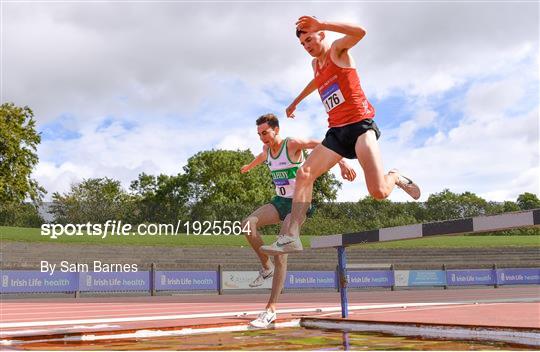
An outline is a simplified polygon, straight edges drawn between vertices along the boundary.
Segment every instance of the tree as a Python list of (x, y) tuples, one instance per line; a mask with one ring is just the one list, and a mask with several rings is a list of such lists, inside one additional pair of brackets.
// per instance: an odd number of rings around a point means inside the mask
[(526, 192), (524, 193), (519, 195), (517, 199), (517, 204), (521, 210), (527, 210), (531, 209), (540, 208), (540, 201), (536, 195), (532, 193)]
[(40, 135), (36, 132), (34, 116), (32, 110), (28, 107), (18, 107), (11, 103), (5, 103), (0, 106), (0, 204), (11, 202), (20, 203), (24, 201), (28, 198), (35, 202), (39, 202), (42, 198), (45, 191), (36, 181), (31, 178), (32, 171), (38, 160), (36, 149), (41, 140)]
[(0, 204), (0, 226), (34, 227), (39, 227), (44, 221), (35, 204), (19, 202), (21, 203), (11, 202), (10, 202)]
[(519, 205), (511, 201), (504, 201), (502, 205), (502, 209), (501, 213), (508, 212), (520, 211)]
[(186, 176), (192, 219), (211, 220), (215, 219), (236, 221), (247, 215), (252, 208), (269, 201), (272, 194), (270, 173), (262, 167), (258, 167), (245, 174), (240, 174), (240, 168), (251, 161), (254, 157), (250, 151), (209, 150), (200, 152), (189, 158), (184, 170)]
[(333, 174), (329, 172), (326, 172), (317, 179), (314, 184), (313, 189), (313, 196), (312, 203), (316, 206), (324, 202), (333, 201), (337, 198), (337, 191), (341, 188), (342, 184), (341, 182), (337, 180)]
[(62, 195), (57, 192), (53, 193), (53, 202), (51, 206), (51, 211), (55, 218), (55, 222), (62, 223), (83, 224), (88, 222), (95, 223), (104, 223), (108, 220), (126, 220), (127, 214), (131, 213), (133, 209), (129, 196), (122, 188), (120, 182), (109, 178), (94, 178), (85, 180), (80, 183), (72, 185), (70, 191)]
[(138, 179), (132, 182), (130, 187), (135, 205), (135, 210), (133, 214), (131, 222), (138, 223), (148, 222), (153, 223), (174, 223), (179, 220), (186, 220), (189, 211), (188, 206), (189, 194), (187, 184), (187, 177), (183, 174), (172, 176), (163, 175), (155, 176), (143, 173), (139, 175)]
[(151, 222), (155, 222), (156, 215), (160, 213), (159, 205), (160, 205), (156, 198), (156, 193), (159, 186), (158, 185), (157, 177), (145, 173), (141, 173), (136, 180), (132, 181), (130, 185), (130, 189), (133, 200), (135, 204), (135, 210), (131, 215), (131, 222), (138, 223)]
[(487, 201), (470, 192), (465, 192), (461, 194), (456, 194), (446, 189), (441, 192), (430, 195), (426, 203), (426, 221), (435, 221), (452, 219), (470, 217), (488, 214), (489, 205)]
[(520, 210), (519, 206), (514, 202), (510, 201), (498, 202), (494, 201), (490, 201), (489, 200), (486, 214), (489, 215), (501, 214), (502, 213), (518, 211)]

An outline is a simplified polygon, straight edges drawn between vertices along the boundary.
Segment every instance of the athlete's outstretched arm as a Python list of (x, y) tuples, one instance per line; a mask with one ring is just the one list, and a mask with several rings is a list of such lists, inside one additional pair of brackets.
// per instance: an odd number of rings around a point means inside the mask
[(309, 149), (314, 149), (317, 145), (321, 143), (321, 141), (316, 139), (312, 139), (306, 138), (308, 139), (298, 138), (289, 138), (288, 145), (289, 150), (295, 152), (300, 150)]
[(252, 162), (246, 165), (242, 166), (241, 171), (241, 173), (246, 173), (250, 171), (253, 168), (261, 164), (266, 160), (267, 156), (267, 153), (265, 148), (260, 154), (256, 156)]
[(286, 109), (286, 113), (287, 117), (292, 118), (294, 118), (294, 112), (296, 108), (297, 105), (306, 97), (310, 94), (317, 89), (314, 79), (312, 79), (308, 84), (302, 91)]
[(310, 16), (303, 16), (296, 22), (297, 28), (306, 32), (314, 32), (326, 30), (345, 34), (345, 36), (335, 41), (334, 44), (338, 52), (352, 48), (355, 45), (365, 36), (366, 30), (362, 27), (358, 25), (338, 22), (328, 22), (322, 21)]

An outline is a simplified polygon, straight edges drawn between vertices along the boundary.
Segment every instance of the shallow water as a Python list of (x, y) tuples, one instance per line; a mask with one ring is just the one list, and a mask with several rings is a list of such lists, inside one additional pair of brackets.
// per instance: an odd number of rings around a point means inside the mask
[(19, 345), (15, 347), (30, 350), (178, 350), (326, 350), (420, 350), (436, 350), (440, 351), (449, 350), (457, 351), (488, 350), (528, 350), (532, 349), (503, 343), (490, 342), (435, 340), (421, 339), (409, 337), (400, 337), (376, 333), (347, 332), (300, 328), (281, 328), (277, 330), (272, 329), (237, 332), (154, 338), (113, 340), (93, 342), (57, 342)]

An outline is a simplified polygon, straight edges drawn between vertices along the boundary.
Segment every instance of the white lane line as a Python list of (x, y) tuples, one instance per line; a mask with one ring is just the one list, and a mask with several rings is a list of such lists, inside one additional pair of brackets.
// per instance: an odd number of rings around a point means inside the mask
[[(35, 311), (50, 310), (53, 305), (55, 310), (62, 309), (68, 309), (66, 310), (85, 308), (90, 309), (107, 307), (107, 309), (122, 308), (147, 307), (153, 307), (158, 306), (164, 308), (182, 306), (187, 306), (191, 307), (195, 305), (199, 306), (210, 307), (216, 306), (217, 307), (226, 305), (229, 306), (241, 306), (246, 303), (233, 303), (229, 304), (228, 302), (218, 303), (197, 303), (181, 302), (164, 304), (159, 302), (151, 303), (132, 303), (130, 302), (110, 304), (92, 304), (77, 302), (69, 305), (57, 304), (50, 302), (51, 303), (46, 303), (36, 306), (28, 306), (23, 304), (15, 306), (2, 306), (2, 310), (5, 312), (14, 311), (18, 312), (22, 309)], [(262, 304), (265, 302), (261, 301), (262, 302), (252, 302)]]
[[(108, 313), (120, 312), (118, 313), (127, 313), (131, 312), (138, 313), (148, 311), (153, 311), (157, 313), (161, 310), (171, 312), (171, 310), (183, 311), (187, 311), (191, 310), (200, 312), (202, 307), (198, 306), (193, 308), (193, 305), (176, 305), (178, 306), (166, 307), (157, 306), (149, 307), (119, 307), (114, 309), (108, 308), (104, 310), (100, 309), (89, 309), (86, 307), (80, 307), (83, 309), (69, 310), (59, 310), (54, 307), (49, 307), (45, 314), (51, 319), (51, 315), (55, 315), (75, 313), (89, 313), (100, 314), (101, 311), (105, 311)], [(2, 311), (4, 319), (8, 314), (18, 316), (31, 316), (36, 315), (42, 317), (45, 312), (38, 312), (34, 311), (22, 313), (20, 309), (16, 312), (11, 312), (6, 314), (6, 312)], [(234, 308), (239, 309), (246, 308), (246, 304), (232, 306), (227, 304), (227, 311)], [(261, 302), (256, 304), (251, 304), (255, 307), (263, 305)], [(216, 305), (215, 308), (222, 308), (225, 305)], [(213, 308), (215, 307), (203, 307), (205, 308)]]
[[(106, 307), (107, 312), (120, 311), (138, 311), (149, 310), (170, 309), (184, 310), (188, 308), (201, 310), (201, 308), (220, 308), (225, 306), (230, 309), (234, 307), (240, 309), (248, 305), (260, 306), (265, 304), (265, 302), (252, 302), (246, 303), (231, 304), (227, 303), (219, 304), (196, 304), (196, 308), (194, 308), (194, 304), (180, 303), (167, 305), (153, 304), (134, 306), (136, 305), (125, 305), (127, 306), (118, 305), (118, 307)], [(21, 310), (25, 310), (25, 315), (43, 315), (43, 311), (48, 312), (46, 313), (53, 311), (54, 313), (93, 312), (100, 311), (103, 307), (98, 305), (91, 307), (84, 305), (65, 310), (61, 307), (51, 305), (45, 306), (40, 309), (21, 307), (16, 308), (12, 307), (12, 311), (2, 308), (3, 315), (12, 314), (21, 315)], [(297, 304), (293, 303), (282, 303), (283, 306), (310, 307), (318, 303), (301, 303)], [(31, 309), (31, 313), (27, 311)]]
[[(157, 307), (162, 308), (171, 308), (173, 309), (187, 307), (191, 308), (195, 306), (201, 308), (236, 307), (242, 308), (247, 304), (262, 305), (266, 304), (266, 301), (246, 303), (245, 302), (231, 303), (227, 302), (200, 303), (182, 302), (163, 304), (158, 302), (154, 303), (136, 304), (127, 302), (123, 304), (121, 303), (116, 303), (116, 306), (108, 306), (105, 308), (109, 311), (115, 309), (124, 310), (146, 308), (153, 308)], [(15, 307), (2, 307), (2, 313), (15, 313), (19, 314), (21, 310), (28, 311), (30, 310), (34, 312), (49, 311), (53, 308), (56, 313), (61, 309), (67, 309), (62, 311), (68, 312), (75, 311), (82, 309), (100, 309), (104, 307), (104, 305), (98, 304), (75, 303), (69, 306), (59, 305), (52, 303), (48, 303), (35, 307), (29, 307), (24, 305), (20, 305)], [(300, 303), (290, 302), (282, 302), (281, 305), (306, 306), (311, 306), (315, 304), (321, 304), (321, 302), (304, 302)], [(333, 304), (336, 302), (328, 302), (325, 304)], [(375, 302), (378, 304), (382, 304), (382, 302)]]

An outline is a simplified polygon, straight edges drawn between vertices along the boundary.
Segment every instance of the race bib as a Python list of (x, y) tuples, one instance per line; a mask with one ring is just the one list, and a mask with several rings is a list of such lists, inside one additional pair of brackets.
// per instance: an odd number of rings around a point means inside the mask
[(276, 186), (285, 186), (290, 184), (289, 180), (287, 179), (274, 179), (273, 181)]
[(345, 100), (341, 91), (339, 87), (338, 83), (334, 83), (324, 90), (321, 94), (321, 98), (324, 105), (327, 113), (334, 109), (336, 107), (343, 103)]

